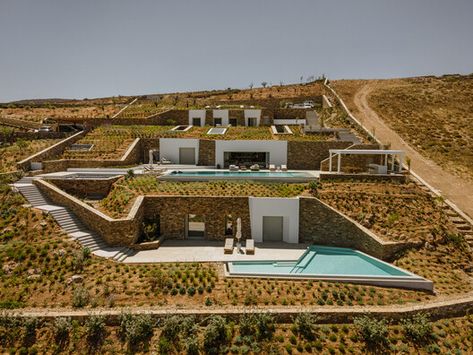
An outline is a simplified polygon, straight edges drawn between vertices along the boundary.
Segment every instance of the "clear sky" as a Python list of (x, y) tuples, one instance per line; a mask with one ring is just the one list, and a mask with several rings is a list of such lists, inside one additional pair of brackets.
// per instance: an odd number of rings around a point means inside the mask
[(473, 0), (265, 0), (169, 0), (0, 0), (0, 102), (19, 99), (56, 97), (77, 98), (221, 88), (245, 88), (252, 82), (257, 86), (262, 82), (297, 82), (301, 76), (326, 74), (330, 78), (381, 78), (452, 73), (473, 73)]

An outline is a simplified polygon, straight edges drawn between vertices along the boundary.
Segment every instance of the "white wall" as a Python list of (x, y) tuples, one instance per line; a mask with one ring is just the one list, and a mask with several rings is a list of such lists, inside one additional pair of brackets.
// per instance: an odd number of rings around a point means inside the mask
[(179, 164), (179, 148), (195, 148), (195, 160), (196, 164), (198, 163), (199, 143), (199, 139), (172, 138), (160, 138), (159, 143), (159, 153), (160, 159), (164, 157), (169, 160), (174, 164)]
[(248, 126), (248, 119), (251, 118), (256, 118), (257, 122), (257, 124), (255, 125), (259, 126), (260, 125), (261, 113), (261, 109), (245, 109), (244, 112), (245, 121), (245, 125)]
[(269, 152), (269, 164), (280, 165), (282, 164), (287, 165), (287, 141), (265, 140), (216, 140), (216, 164), (220, 164), (222, 168), (224, 165), (224, 152)]
[(263, 198), (249, 197), (249, 206), (251, 230), (252, 238), (257, 242), (263, 242), (263, 216), (283, 216), (283, 241), (289, 243), (299, 243), (299, 198)]
[(206, 112), (205, 108), (204, 110), (189, 110), (188, 114), (189, 120), (188, 118), (189, 124), (190, 125), (194, 124), (193, 123), (193, 118), (200, 118), (201, 120), (201, 126), (204, 126), (205, 124)]
[[(228, 126), (229, 122), (229, 111), (226, 109), (219, 110), (215, 109), (214, 111), (213, 109), (213, 118), (221, 118), (222, 120), (222, 126)], [(213, 125), (213, 122), (212, 123)]]

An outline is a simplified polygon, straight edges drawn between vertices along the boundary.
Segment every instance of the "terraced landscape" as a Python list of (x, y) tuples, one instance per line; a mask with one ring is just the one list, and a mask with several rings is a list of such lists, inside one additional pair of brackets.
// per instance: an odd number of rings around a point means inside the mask
[(0, 147), (0, 172), (4, 173), (17, 170), (16, 163), (31, 155), (40, 151), (58, 142), (60, 140), (48, 139), (43, 139), (41, 140), (32, 140), (28, 141), (24, 140), (18, 140), (11, 144), (7, 144)]

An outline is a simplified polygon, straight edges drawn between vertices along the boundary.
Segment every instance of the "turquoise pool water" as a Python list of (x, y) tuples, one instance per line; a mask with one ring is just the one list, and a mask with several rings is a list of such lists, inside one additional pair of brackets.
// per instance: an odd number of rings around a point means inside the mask
[(309, 174), (304, 172), (280, 172), (258, 171), (214, 171), (173, 171), (167, 176), (188, 177), (244, 177), (256, 177), (281, 178), (309, 178), (313, 176)]
[(382, 261), (355, 250), (351, 249), (319, 246), (312, 246), (296, 261), (279, 262), (273, 261), (237, 261), (228, 263), (228, 269), (231, 274), (277, 275), (312, 275), (351, 276), (382, 277), (413, 277), (414, 275), (393, 266)]

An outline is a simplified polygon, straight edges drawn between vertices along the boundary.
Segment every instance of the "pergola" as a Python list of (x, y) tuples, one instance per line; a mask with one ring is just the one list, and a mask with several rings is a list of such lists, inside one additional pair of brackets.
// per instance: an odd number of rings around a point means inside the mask
[(346, 149), (329, 149), (329, 172), (332, 172), (332, 166), (333, 156), (337, 154), (337, 172), (340, 173), (341, 171), (341, 155), (380, 155), (384, 156), (384, 166), (388, 167), (388, 156), (391, 156), (391, 171), (394, 171), (395, 159), (398, 156), (399, 160), (398, 172), (402, 172), (402, 168), (405, 152), (401, 150), (391, 150), (359, 149), (352, 149), (354, 150)]

